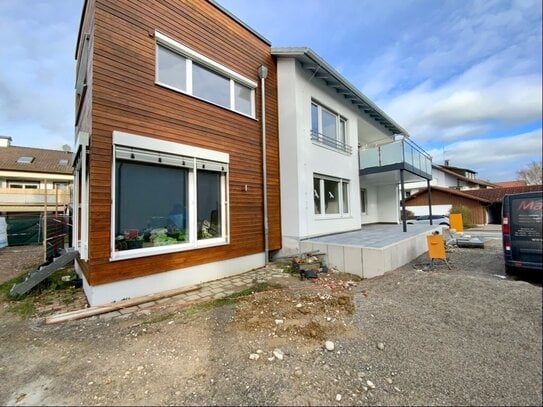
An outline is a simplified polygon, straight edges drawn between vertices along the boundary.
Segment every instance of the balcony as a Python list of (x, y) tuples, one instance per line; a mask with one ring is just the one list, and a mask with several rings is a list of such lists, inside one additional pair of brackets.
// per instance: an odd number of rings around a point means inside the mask
[(398, 170), (405, 170), (416, 176), (424, 178), (428, 180), (432, 180), (432, 159), (424, 150), (413, 142), (407, 139), (402, 139), (390, 143), (371, 148), (363, 148), (359, 149), (359, 161), (360, 175), (366, 175)]
[(352, 154), (352, 147), (349, 145), (335, 138), (328, 137), (323, 134), (311, 131), (311, 140), (326, 147), (343, 152), (348, 154)]
[(70, 189), (38, 189), (0, 188), (0, 211), (43, 211), (46, 205), (49, 211), (54, 211), (56, 207), (62, 208), (66, 205), (70, 203), (71, 199)]

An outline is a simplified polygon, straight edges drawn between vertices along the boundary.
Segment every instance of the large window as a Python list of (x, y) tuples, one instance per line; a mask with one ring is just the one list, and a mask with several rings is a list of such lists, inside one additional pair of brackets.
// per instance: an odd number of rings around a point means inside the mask
[(193, 96), (220, 106), (227, 108), (251, 117), (255, 117), (254, 96), (254, 90), (257, 84), (249, 79), (165, 36), (156, 32), (157, 41), (156, 62), (156, 83)]
[(320, 175), (315, 175), (313, 181), (314, 209), (314, 213), (320, 216), (325, 215), (346, 217), (350, 215), (349, 192), (349, 181)]
[(186, 221), (188, 210), (188, 169), (179, 167), (167, 166), (136, 161), (116, 160), (116, 222), (115, 227), (116, 233), (115, 250), (128, 250), (146, 247), (180, 244), (186, 242), (188, 229)]
[(321, 144), (334, 149), (349, 153), (351, 153), (352, 149), (348, 143), (347, 134), (347, 120), (339, 115), (315, 102), (311, 102), (311, 139)]
[(114, 236), (112, 259), (157, 254), (215, 244), (226, 243), (226, 176), (228, 168), (227, 163), (207, 160), (187, 155), (180, 155), (115, 145), (115, 161), (113, 230)]

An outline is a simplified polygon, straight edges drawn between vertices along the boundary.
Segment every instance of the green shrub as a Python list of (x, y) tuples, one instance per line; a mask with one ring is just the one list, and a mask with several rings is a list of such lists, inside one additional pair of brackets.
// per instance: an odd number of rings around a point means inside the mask
[(449, 214), (460, 214), (462, 215), (462, 219), (463, 227), (466, 228), (471, 228), (475, 226), (475, 225), (472, 220), (471, 212), (470, 208), (464, 205), (453, 205), (450, 211), (449, 210)]
[(416, 217), (414, 212), (413, 212), (410, 210), (406, 209), (405, 212), (405, 218), (403, 212), (404, 211), (400, 211), (402, 215), (402, 220), (407, 220), (414, 219)]

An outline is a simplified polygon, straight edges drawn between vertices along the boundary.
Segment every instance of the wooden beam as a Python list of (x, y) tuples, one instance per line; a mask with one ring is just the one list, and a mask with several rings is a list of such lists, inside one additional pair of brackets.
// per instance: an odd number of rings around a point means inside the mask
[(130, 307), (164, 298), (171, 297), (200, 289), (200, 285), (195, 285), (186, 287), (164, 291), (159, 293), (147, 295), (100, 306), (95, 306), (80, 310), (73, 311), (46, 317), (45, 322), (46, 324), (50, 324), (85, 318)]

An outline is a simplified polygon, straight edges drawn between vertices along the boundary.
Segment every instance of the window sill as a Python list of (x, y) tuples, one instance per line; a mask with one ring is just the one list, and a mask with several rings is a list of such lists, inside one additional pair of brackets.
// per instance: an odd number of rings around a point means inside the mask
[(319, 221), (330, 220), (347, 219), (351, 219), (353, 218), (350, 214), (346, 215), (332, 214), (328, 214), (330, 215), (315, 215), (315, 220)]
[(121, 251), (113, 251), (110, 257), (110, 261), (118, 261), (167, 254), (184, 252), (184, 251), (201, 249), (210, 247), (221, 246), (229, 244), (228, 240), (225, 238), (220, 238), (216, 239), (199, 240), (196, 244), (192, 243), (164, 246), (159, 246), (150, 248), (136, 249)]

